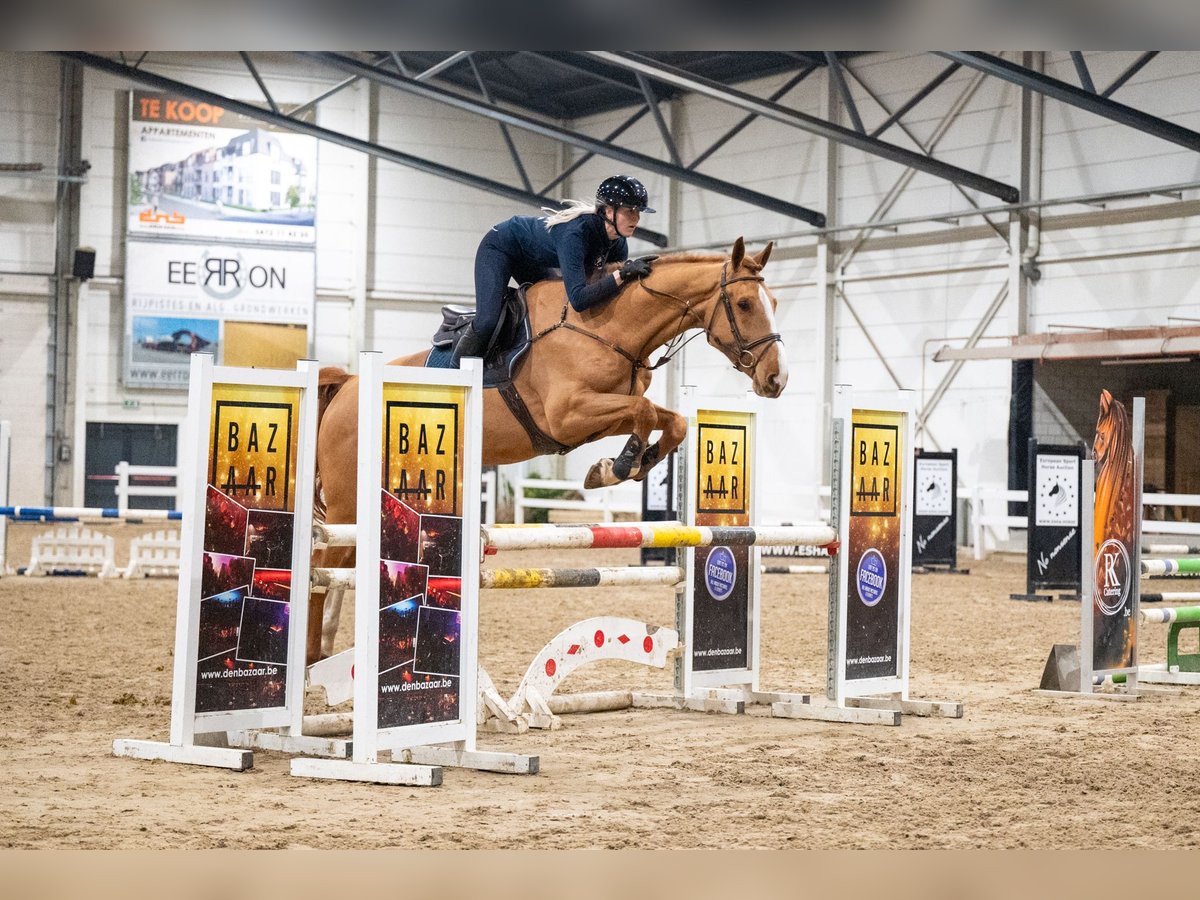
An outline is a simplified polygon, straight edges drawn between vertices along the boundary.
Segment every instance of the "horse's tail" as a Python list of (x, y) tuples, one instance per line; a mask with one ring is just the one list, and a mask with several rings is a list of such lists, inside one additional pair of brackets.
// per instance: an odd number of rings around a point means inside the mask
[[(352, 377), (350, 373), (339, 367), (328, 366), (320, 368), (318, 376), (317, 399), (317, 430), (319, 434), (322, 419), (330, 403), (348, 379)], [(326, 506), (323, 498), (322, 481), (318, 463), (316, 467), (314, 482), (314, 518), (319, 521), (324, 521)]]

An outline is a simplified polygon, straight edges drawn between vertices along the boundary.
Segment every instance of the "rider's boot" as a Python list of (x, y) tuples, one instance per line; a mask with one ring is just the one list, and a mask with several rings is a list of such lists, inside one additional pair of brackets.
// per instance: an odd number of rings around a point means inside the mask
[(480, 334), (475, 329), (473, 321), (466, 329), (456, 345), (452, 355), (453, 367), (458, 368), (463, 357), (482, 357), (486, 350), (489, 336)]

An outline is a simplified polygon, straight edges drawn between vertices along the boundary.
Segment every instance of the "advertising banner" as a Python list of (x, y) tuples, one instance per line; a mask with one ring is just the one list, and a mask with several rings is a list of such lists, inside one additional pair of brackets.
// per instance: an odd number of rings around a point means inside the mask
[(1136, 607), (1139, 572), (1141, 489), (1142, 467), (1130, 417), (1125, 407), (1106, 390), (1101, 393), (1100, 411), (1093, 448), (1095, 463), (1095, 495), (1092, 557), (1094, 568), (1092, 615), (1092, 671), (1098, 672), (1136, 667), (1137, 616)]
[(293, 560), (293, 540), (297, 498), (296, 478), (301, 388), (276, 386), (215, 384), (212, 391), (206, 472), (207, 484), (203, 509), (203, 535), (195, 712), (202, 713), (283, 707), (286, 703)]
[(901, 580), (902, 499), (900, 495), (903, 475), (902, 466), (908, 449), (902, 445), (904, 418), (903, 412), (854, 409), (850, 423), (850, 486), (848, 546), (843, 551), (849, 579), (846, 619), (845, 679), (856, 680), (899, 675), (899, 587)]
[(309, 327), (313, 320), (315, 300), (315, 264), (312, 250), (131, 240), (127, 243), (126, 280), (125, 386), (179, 388), (187, 385), (190, 353), (200, 351), (213, 354), (219, 364), (266, 368), (290, 368), (308, 355)]
[(1081, 460), (1084, 452), (1081, 446), (1039, 444), (1036, 439), (1029, 439), (1029, 486), (1027, 584), (1027, 597), (1036, 597), (1039, 589), (1066, 589), (1078, 595), (1081, 584), (1080, 562), (1081, 534)]
[(128, 233), (131, 237), (164, 237), (222, 241), (279, 242), (314, 245), (315, 237), (317, 139), (273, 127), (219, 107), (171, 94), (136, 90), (132, 91), (129, 128)]
[(934, 452), (918, 450), (914, 456), (913, 566), (945, 565), (953, 568), (957, 565), (956, 476), (956, 451)]
[(467, 389), (463, 387), (388, 383), (383, 386), (383, 456), (379, 580), (378, 729), (452, 721), (460, 718), (463, 634), (462, 630), (463, 556), (463, 474)]
[[(749, 622), (753, 583), (758, 574), (750, 572), (751, 548), (747, 546), (696, 547), (694, 564), (692, 644), (692, 669), (697, 672), (746, 668), (751, 664)], [(707, 410), (697, 411), (697, 438), (695, 451), (696, 526), (747, 526), (751, 524), (750, 471), (752, 414)]]

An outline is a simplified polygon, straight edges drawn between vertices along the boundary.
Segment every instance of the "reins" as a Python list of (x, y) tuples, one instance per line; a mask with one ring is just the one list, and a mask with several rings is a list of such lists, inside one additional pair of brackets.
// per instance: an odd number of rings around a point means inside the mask
[[(533, 343), (561, 327), (585, 336), (607, 347), (631, 363), (630, 393), (635, 388), (638, 370), (653, 371), (668, 363), (692, 340), (701, 333), (705, 334), (728, 356), (736, 356), (735, 366), (748, 373), (753, 373), (769, 345), (782, 339), (780, 333), (772, 332), (749, 343), (744, 339), (737, 325), (727, 285), (745, 281), (764, 282), (761, 275), (749, 275), (727, 278), (727, 263), (723, 263), (718, 297), (719, 303), (714, 306), (707, 323), (695, 311), (693, 303), (668, 292), (658, 290), (647, 284), (643, 276), (638, 279), (640, 287), (653, 297), (669, 299), (682, 307), (679, 331), (665, 343), (666, 350), (656, 363), (641, 360), (648, 355), (645, 346), (637, 357), (618, 344), (588, 330), (567, 322), (570, 301), (565, 301), (559, 321), (541, 331), (532, 338)], [(711, 330), (718, 307), (724, 307), (734, 341), (732, 345), (718, 338)], [(684, 324), (689, 314), (701, 329), (687, 338), (683, 337), (687, 330)], [(763, 349), (756, 355), (752, 350), (763, 345)]]

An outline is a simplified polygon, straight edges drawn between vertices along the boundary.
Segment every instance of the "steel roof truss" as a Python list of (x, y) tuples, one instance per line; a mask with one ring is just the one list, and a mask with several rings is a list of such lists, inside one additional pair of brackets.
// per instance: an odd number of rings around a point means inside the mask
[(834, 51), (823, 51), (830, 75), (855, 128), (858, 133), (865, 135), (866, 131), (862, 119), (844, 76), (841, 65)]
[(1089, 93), (1085, 90), (991, 54), (971, 51), (938, 51), (938, 55), (955, 60), (990, 75), (1032, 90), (1100, 116), (1200, 153), (1200, 133), (1099, 95)]
[(1106, 90), (1102, 92), (1102, 96), (1106, 98), (1110, 96), (1121, 87), (1155, 57), (1160, 51), (1147, 51), (1139, 56), (1126, 70), (1114, 80)]
[[(533, 187), (508, 128), (508, 126), (501, 121), (498, 125), (520, 178), (526, 190), (532, 192)], [(482, 77), (474, 57), (468, 57), (467, 60), (469, 64), (483, 97), (491, 104), (492, 100), (490, 92)]]
[[(759, 117), (757, 113), (750, 113), (732, 127), (705, 150), (698, 155), (686, 168), (694, 169)], [(782, 86), (772, 93), (769, 98), (773, 102), (779, 100), (820, 66), (814, 63), (809, 65), (791, 78)]]
[(1096, 88), (1090, 73), (1086, 62), (1081, 51), (1069, 51), (1079, 79), (1081, 87), (1088, 92), (1094, 94), (1096, 93)]
[[(595, 157), (595, 153), (587, 152), (561, 173), (541, 190), (545, 193), (562, 182), (589, 161)], [(613, 140), (650, 112), (649, 108), (643, 106), (605, 137), (605, 141)]]
[(683, 166), (678, 151), (668, 126), (663, 117), (658, 104), (658, 100), (649, 81), (638, 72), (636, 76), (644, 96), (648, 107), (653, 117), (673, 164), (677, 166)]
[[(847, 64), (843, 68), (856, 82), (861, 88), (880, 108), (887, 112), (887, 107), (858, 74)], [(933, 145), (927, 146), (893, 113), (888, 119), (893, 119), (908, 138), (927, 155), (932, 152)], [(981, 209), (981, 204), (957, 183), (952, 185), (958, 192), (975, 210)], [(983, 220), (997, 235), (1007, 248), (1008, 238), (1004, 231), (996, 225), (985, 215)], [(941, 74), (949, 74), (949, 68)], [(957, 69), (957, 63), (951, 66)]]
[[(961, 63), (953, 62), (948, 66), (904, 104), (894, 112), (879, 126), (869, 133), (871, 137), (877, 138), (914, 108), (950, 77), (957, 69), (961, 68)], [(861, 79), (856, 79), (862, 84)]]
[(238, 51), (240, 57), (257, 84), (268, 103), (272, 111), (277, 114), (281, 113), (280, 109), (253, 63), (248, 53), (244, 51)]
[(645, 154), (623, 148), (590, 136), (518, 113), (438, 87), (375, 69), (360, 61), (337, 53), (319, 52), (304, 54), (350, 74), (359, 74), (380, 84), (443, 103), (454, 108), (491, 118), (595, 153), (652, 172), (786, 216), (804, 221), (816, 227), (823, 227), (826, 221), (823, 213), (671, 164)]
[(593, 56), (634, 71), (639, 71), (655, 79), (759, 114), (766, 118), (783, 123), (868, 153), (996, 197), (1007, 203), (1018, 202), (1019, 189), (982, 175), (917, 153), (813, 116), (756, 97), (718, 82), (658, 63), (646, 57), (627, 52), (587, 51)]

